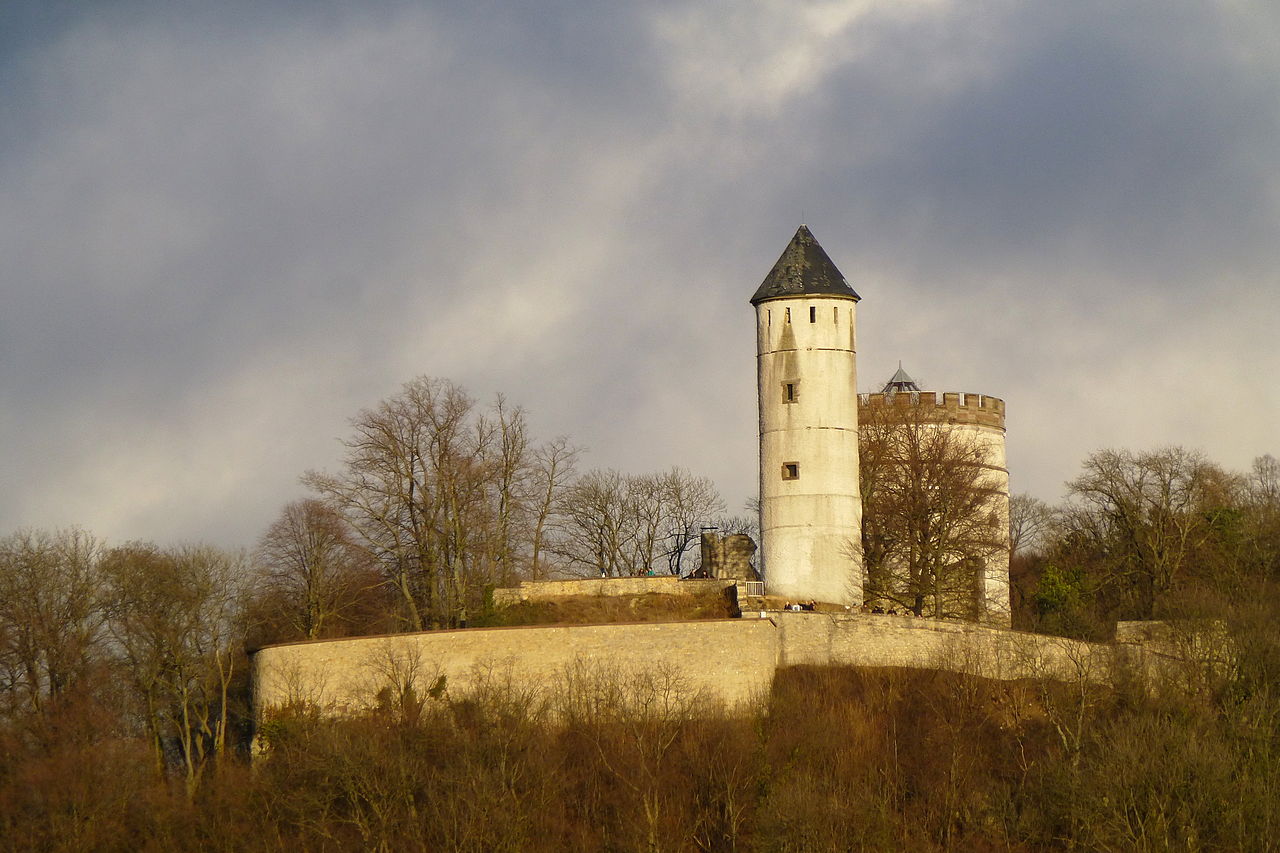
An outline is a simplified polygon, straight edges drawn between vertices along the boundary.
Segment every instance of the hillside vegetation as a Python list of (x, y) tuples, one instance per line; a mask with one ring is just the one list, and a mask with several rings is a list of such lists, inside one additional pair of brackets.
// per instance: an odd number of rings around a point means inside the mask
[(147, 745), (130, 738), (103, 738), (107, 709), (71, 704), (51, 710), (39, 727), (6, 730), (0, 753), (0, 846), (14, 850), (312, 850), (583, 851), (614, 850), (1268, 850), (1276, 847), (1273, 829), (1280, 818), (1280, 697), (1275, 690), (1280, 643), (1267, 622), (1235, 625), (1247, 653), (1231, 674), (1197, 672), (1175, 689), (1139, 685), (1113, 692), (1079, 684), (994, 682), (957, 673), (839, 668), (794, 668), (781, 671), (770, 698), (734, 717), (680, 694), (661, 669), (624, 685), (581, 678), (551, 701), (492, 685), (469, 696), (451, 696), (446, 687), (385, 693), (382, 708), (361, 717), (331, 721), (302, 708), (268, 722), (263, 732), (269, 750), (251, 772), (240, 760), (219, 763), (192, 798), (154, 773)]

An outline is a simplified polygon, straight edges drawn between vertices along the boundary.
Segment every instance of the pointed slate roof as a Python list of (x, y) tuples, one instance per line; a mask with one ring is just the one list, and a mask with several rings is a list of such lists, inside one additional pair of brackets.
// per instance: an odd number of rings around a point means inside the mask
[(851, 287), (806, 226), (802, 224), (768, 275), (750, 300), (753, 305), (769, 299), (792, 297), (811, 294), (849, 297), (856, 301), (861, 299)]
[(897, 370), (893, 376), (883, 388), (881, 392), (890, 394), (898, 392), (919, 392), (922, 390), (918, 385), (904, 370), (900, 362)]

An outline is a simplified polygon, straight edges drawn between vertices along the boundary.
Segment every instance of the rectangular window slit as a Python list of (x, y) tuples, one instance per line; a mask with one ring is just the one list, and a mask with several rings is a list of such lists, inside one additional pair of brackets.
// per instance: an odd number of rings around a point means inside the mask
[(782, 464), (782, 480), (796, 480), (799, 476), (799, 467), (798, 462), (788, 462)]
[(809, 311), (809, 319), (811, 323), (816, 323), (816, 306), (810, 306)]

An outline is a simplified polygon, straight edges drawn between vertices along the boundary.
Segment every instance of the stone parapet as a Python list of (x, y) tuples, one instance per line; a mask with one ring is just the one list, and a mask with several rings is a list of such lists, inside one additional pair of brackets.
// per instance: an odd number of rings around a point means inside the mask
[(1005, 428), (1005, 402), (1001, 399), (987, 395), (971, 393), (925, 391), (921, 392), (874, 393), (858, 394), (860, 407), (901, 407), (916, 406), (918, 410), (924, 412), (926, 419), (940, 423), (967, 424), (997, 429), (1003, 432)]

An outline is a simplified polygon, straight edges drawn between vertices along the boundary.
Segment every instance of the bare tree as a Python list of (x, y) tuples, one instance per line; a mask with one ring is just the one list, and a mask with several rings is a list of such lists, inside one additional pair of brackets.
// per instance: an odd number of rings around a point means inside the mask
[(1144, 453), (1104, 450), (1090, 455), (1083, 464), (1083, 473), (1067, 484), (1073, 501), (1064, 517), (1064, 539), (1094, 565), (1100, 584), (1117, 597), (1121, 613), (1131, 618), (1152, 618), (1162, 597), (1174, 589), (1190, 570), (1192, 557), (1211, 534), (1204, 510), (1207, 485), (1213, 480), (1211, 468), (1201, 454), (1174, 446)]
[(702, 528), (725, 511), (724, 503), (710, 478), (694, 476), (684, 469), (676, 467), (660, 475), (657, 484), (666, 522), (671, 532), (666, 551), (666, 564), (670, 575), (682, 574), (682, 562), (687, 552), (698, 545)]
[(523, 409), (509, 407), (503, 395), (498, 395), (493, 408), (495, 427), (497, 432), (493, 465), (493, 489), (496, 506), (496, 527), (492, 541), (491, 559), (494, 565), (495, 580), (500, 585), (509, 587), (520, 573), (519, 544), (528, 540), (526, 528), (530, 520), (529, 504), (526, 498), (533, 472), (533, 458)]
[(568, 487), (558, 505), (558, 527), (555, 548), (557, 553), (568, 561), (570, 567), (592, 575), (607, 576), (624, 576), (636, 573), (629, 557), (633, 551), (630, 540), (635, 534), (631, 516), (632, 507), (626, 478), (615, 470), (593, 470), (580, 477)]
[(109, 625), (112, 637), (123, 658), (135, 690), (143, 704), (143, 716), (160, 770), (172, 762), (181, 768), (189, 797), (194, 795), (209, 761), (221, 757), (226, 750), (229, 719), (228, 694), (242, 650), (237, 640), (238, 613), (244, 597), (245, 564), (243, 558), (200, 545), (167, 550), (139, 542), (107, 552), (102, 562)]
[(344, 473), (335, 476), (311, 471), (303, 480), (345, 516), (369, 552), (377, 558), (389, 583), (398, 591), (408, 628), (421, 631), (429, 622), (438, 624), (453, 608), (449, 606), (455, 588), (450, 575), (459, 568), (460, 555), (456, 552), (458, 520), (448, 517), (458, 509), (455, 493), (459, 478), (476, 472), (471, 431), (467, 429), (475, 404), (461, 389), (445, 381), (420, 378), (405, 384), (400, 393), (352, 419), (354, 435), (343, 442), (347, 449)]
[(542, 580), (547, 574), (543, 562), (549, 528), (560, 496), (574, 476), (579, 449), (570, 444), (566, 437), (560, 436), (536, 449), (533, 455), (533, 468), (529, 483), (529, 500), (532, 517), (532, 533), (529, 575), (532, 580)]
[(684, 555), (698, 542), (701, 528), (723, 511), (723, 503), (710, 480), (694, 476), (679, 467), (656, 475), (625, 475), (613, 470), (588, 472), (566, 489), (558, 510), (557, 550), (577, 570), (605, 576), (645, 575), (663, 571), (678, 575)]
[(1046, 539), (1054, 524), (1055, 510), (1049, 504), (1027, 493), (1018, 493), (1010, 497), (1009, 519), (1010, 533), (1009, 544), (1011, 556), (1016, 556), (1025, 550), (1040, 551), (1046, 546)]
[(1248, 535), (1252, 551), (1251, 559), (1253, 571), (1265, 579), (1280, 576), (1280, 461), (1268, 454), (1255, 459), (1246, 481), (1246, 508), (1249, 528)]
[(0, 695), (9, 707), (3, 710), (41, 712), (45, 705), (81, 680), (102, 654), (101, 646), (103, 619), (99, 594), (98, 562), (100, 546), (85, 532), (74, 529), (60, 532), (21, 531), (0, 540)]
[(635, 575), (655, 574), (658, 562), (665, 551), (664, 542), (668, 534), (668, 518), (660, 475), (631, 475), (624, 478), (624, 489), (629, 522), (630, 534), (626, 539), (630, 546), (625, 555), (625, 561), (630, 568), (629, 573)]
[(1280, 507), (1280, 462), (1273, 455), (1267, 454), (1253, 460), (1250, 476), (1250, 486), (1254, 497), (1258, 502), (1275, 507)]
[(722, 535), (735, 534), (744, 534), (750, 536), (757, 545), (760, 541), (760, 504), (758, 498), (753, 497), (746, 500), (743, 507), (745, 514), (741, 515), (721, 515), (711, 523)]
[(539, 551), (551, 498), (562, 483), (569, 460), (567, 444), (559, 449), (549, 482), (541, 482), (522, 410), (499, 397), (490, 413), (480, 411), (463, 389), (445, 380), (419, 377), (373, 409), (362, 411), (351, 422), (355, 434), (344, 442), (347, 452), (339, 474), (308, 473), (303, 480), (347, 520), (362, 547), (373, 556), (402, 604), (403, 621), (410, 630), (463, 624), (469, 609), (481, 605), (486, 587), (513, 581), (526, 563), (531, 539), (537, 538)]
[(864, 599), (870, 603), (886, 603), (903, 607), (918, 615), (974, 617), (981, 604), (981, 581), (986, 563), (1007, 547), (998, 498), (1000, 486), (989, 467), (986, 449), (974, 436), (933, 421), (905, 394), (900, 402), (863, 409), (860, 426), (860, 460), (863, 506), (862, 546), (867, 577)]
[(364, 554), (353, 542), (351, 532), (344, 518), (328, 505), (316, 499), (308, 499), (287, 504), (262, 538), (255, 554), (268, 591), (280, 601), (291, 629), (309, 640), (323, 635), (327, 625), (355, 602), (368, 573), (362, 572)]

